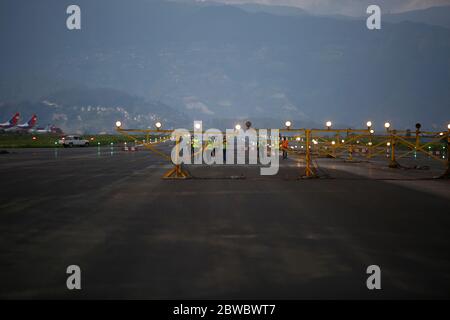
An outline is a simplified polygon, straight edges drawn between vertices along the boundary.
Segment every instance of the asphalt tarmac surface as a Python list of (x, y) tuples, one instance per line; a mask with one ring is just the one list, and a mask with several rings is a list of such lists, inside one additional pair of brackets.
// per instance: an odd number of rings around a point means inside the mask
[[(93, 299), (106, 298), (145, 299), (345, 299), (450, 298), (450, 182), (426, 179), (436, 174), (433, 170), (423, 171), (387, 169), (382, 163), (346, 163), (341, 160), (318, 161), (327, 179), (297, 180), (303, 165), (293, 158), (281, 162), (280, 174), (273, 177), (260, 177), (258, 168), (253, 166), (198, 166), (188, 168), (195, 179), (180, 181), (161, 180), (161, 175), (172, 166), (146, 151), (131, 153), (105, 147), (80, 149), (19, 149), (0, 155), (0, 298), (43, 298)], [(81, 269), (82, 290), (69, 291), (66, 286), (66, 267), (77, 264)], [(377, 264), (381, 269), (381, 290), (368, 291), (366, 267)]]

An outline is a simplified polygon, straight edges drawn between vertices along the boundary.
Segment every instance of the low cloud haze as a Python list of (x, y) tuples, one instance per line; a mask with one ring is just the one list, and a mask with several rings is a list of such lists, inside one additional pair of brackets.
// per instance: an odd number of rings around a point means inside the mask
[(231, 4), (254, 3), (269, 5), (275, 5), (296, 6), (317, 14), (339, 14), (357, 16), (365, 15), (366, 8), (372, 4), (380, 5), (385, 12), (390, 13), (394, 13), (420, 9), (423, 9), (434, 6), (439, 6), (450, 5), (450, 0), (196, 0), (200, 2), (222, 2)]

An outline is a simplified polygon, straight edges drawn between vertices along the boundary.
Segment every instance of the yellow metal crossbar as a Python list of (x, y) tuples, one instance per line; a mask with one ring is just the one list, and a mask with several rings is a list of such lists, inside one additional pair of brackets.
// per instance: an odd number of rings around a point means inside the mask
[[(414, 152), (420, 152), (425, 154), (434, 160), (447, 164), (447, 171), (443, 176), (450, 177), (450, 166), (449, 162), (450, 150), (450, 129), (446, 132), (433, 132), (416, 130), (415, 135), (411, 135), (411, 131), (401, 131), (393, 130), (388, 128), (385, 135), (375, 135), (371, 129), (304, 129), (283, 128), (278, 131), (285, 134), (288, 133), (294, 134), (294, 139), (300, 138), (304, 138), (305, 146), (305, 169), (303, 177), (317, 177), (317, 169), (313, 164), (313, 153), (315, 149), (318, 155), (322, 154), (329, 155), (336, 158), (348, 152), (348, 160), (353, 160), (353, 155), (360, 148), (367, 148), (366, 157), (370, 159), (378, 155), (389, 154), (389, 166), (393, 168), (399, 167), (397, 159), (403, 158)], [(172, 163), (172, 158), (154, 147), (166, 140), (150, 144), (149, 137), (150, 133), (167, 134), (172, 134), (172, 130), (132, 129), (127, 129), (117, 128), (118, 132), (134, 140), (136, 139), (132, 134), (147, 134), (147, 142), (143, 144), (145, 148), (164, 158)], [(446, 159), (441, 159), (425, 149), (443, 138), (447, 140), (447, 155)], [(174, 168), (165, 173), (163, 178), (168, 179), (185, 179), (189, 177), (189, 173), (184, 170), (181, 165), (174, 164)], [(405, 145), (410, 150), (400, 155), (396, 155), (396, 148), (397, 144)], [(334, 134), (334, 140), (323, 136), (323, 134)], [(294, 153), (299, 154), (294, 150), (279, 148), (290, 153)], [(177, 149), (179, 147), (180, 137), (177, 137), (175, 143)], [(359, 140), (366, 140), (370, 141), (364, 145), (359, 144)], [(421, 138), (432, 139), (425, 143), (421, 144)], [(194, 152), (194, 155), (198, 155), (201, 150)], [(346, 134), (345, 138), (339, 135), (343, 133)], [(205, 149), (207, 142), (205, 142), (202, 149)], [(190, 131), (190, 133), (199, 134), (195, 131)], [(220, 130), (216, 133), (224, 134)], [(415, 139), (414, 143), (410, 141), (411, 139)]]

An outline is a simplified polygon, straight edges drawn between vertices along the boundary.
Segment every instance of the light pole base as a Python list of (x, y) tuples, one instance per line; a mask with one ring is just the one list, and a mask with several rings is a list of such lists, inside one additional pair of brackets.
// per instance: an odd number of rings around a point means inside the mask
[(191, 175), (185, 170), (180, 166), (182, 165), (177, 165), (172, 169), (171, 169), (164, 174), (162, 178), (165, 179), (171, 180), (190, 179), (191, 177)]
[(389, 164), (389, 168), (397, 169), (401, 167), (400, 166), (398, 162), (396, 161), (391, 161)]

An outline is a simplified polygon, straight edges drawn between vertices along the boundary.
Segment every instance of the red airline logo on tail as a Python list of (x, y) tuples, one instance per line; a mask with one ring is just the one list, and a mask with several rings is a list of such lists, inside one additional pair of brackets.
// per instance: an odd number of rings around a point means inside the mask
[(8, 130), (15, 127), (18, 123), (19, 122), (20, 114), (19, 113), (15, 113), (13, 117), (7, 122), (3, 123), (0, 123), (0, 128), (3, 132), (3, 130)]
[(17, 112), (11, 119), (9, 122), (11, 125), (17, 125), (17, 124), (19, 121), (20, 117), (20, 113)]
[(31, 127), (32, 127), (36, 124), (37, 120), (37, 116), (35, 115), (33, 115), (31, 119), (28, 121), (28, 125)]

